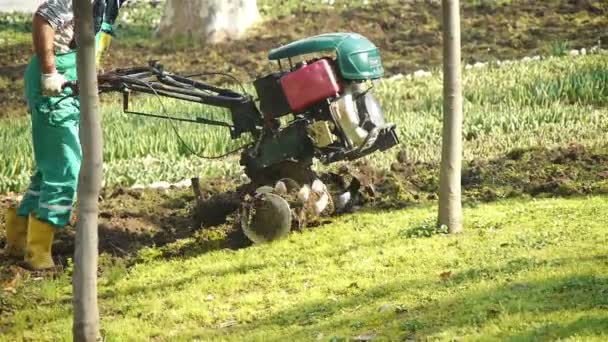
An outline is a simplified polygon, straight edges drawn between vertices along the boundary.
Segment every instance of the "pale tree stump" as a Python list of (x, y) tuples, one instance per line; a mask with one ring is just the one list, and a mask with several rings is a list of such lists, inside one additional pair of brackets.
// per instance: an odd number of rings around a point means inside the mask
[(248, 28), (255, 24), (260, 18), (256, 0), (167, 0), (157, 35), (162, 38), (184, 37), (194, 39), (213, 44), (228, 40), (240, 39)]

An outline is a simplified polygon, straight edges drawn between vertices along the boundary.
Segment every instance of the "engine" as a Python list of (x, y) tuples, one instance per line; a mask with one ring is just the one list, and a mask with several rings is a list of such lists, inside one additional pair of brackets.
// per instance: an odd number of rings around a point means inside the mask
[[(259, 107), (267, 127), (272, 127), (267, 136), (261, 138), (256, 146), (246, 151), (242, 160), (249, 175), (278, 163), (290, 161), (309, 165), (314, 157), (326, 164), (342, 160), (353, 160), (379, 150), (383, 151), (399, 143), (395, 130), (395, 125), (385, 122), (381, 107), (373, 94), (373, 84), (382, 72), (379, 54), (374, 54), (375, 47), (372, 49), (368, 48), (365, 55), (354, 56), (346, 51), (337, 50), (337, 57), (324, 56), (305, 60), (293, 65), (290, 58), (290, 66), (288, 70), (270, 74), (256, 80), (254, 84), (258, 95)], [(357, 34), (343, 35), (341, 45), (348, 39), (365, 39)]]

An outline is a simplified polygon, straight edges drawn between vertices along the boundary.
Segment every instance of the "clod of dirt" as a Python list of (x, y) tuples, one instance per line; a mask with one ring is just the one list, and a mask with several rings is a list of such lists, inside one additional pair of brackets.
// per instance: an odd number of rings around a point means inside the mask
[(512, 160), (520, 160), (524, 154), (525, 152), (525, 150), (521, 148), (517, 148), (510, 151), (506, 154), (507, 158), (511, 159)]
[(209, 227), (214, 227), (226, 223), (227, 217), (235, 212), (239, 207), (241, 203), (242, 195), (241, 193), (234, 191), (233, 192), (221, 193), (213, 196), (207, 200), (201, 201), (197, 206), (195, 210), (195, 221), (198, 226)]

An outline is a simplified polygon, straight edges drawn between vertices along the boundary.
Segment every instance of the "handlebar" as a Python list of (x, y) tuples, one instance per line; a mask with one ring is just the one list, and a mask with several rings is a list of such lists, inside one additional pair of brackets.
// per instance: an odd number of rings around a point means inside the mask
[[(214, 86), (188, 77), (166, 72), (162, 64), (152, 61), (149, 67), (137, 67), (121, 69), (117, 69), (98, 75), (98, 87), (101, 92), (126, 92), (133, 91), (168, 97), (220, 107), (232, 108), (254, 101), (249, 94), (243, 94), (227, 89)], [(74, 94), (78, 94), (78, 81), (70, 81), (63, 84), (62, 89), (71, 89)]]
[[(194, 121), (198, 123), (230, 127), (232, 138), (238, 138), (243, 132), (249, 132), (253, 134), (258, 134), (259, 128), (265, 125), (261, 114), (255, 104), (254, 98), (243, 90), (243, 94), (232, 90), (211, 85), (191, 78), (192, 76), (183, 76), (167, 72), (160, 63), (153, 61), (146, 67), (136, 67), (124, 69), (115, 69), (97, 76), (99, 92), (119, 92), (123, 94), (123, 111), (127, 113), (185, 121), (193, 121), (188, 120), (131, 111), (128, 109), (130, 93), (135, 92), (143, 93), (229, 109), (232, 117), (232, 123), (228, 123), (204, 118), (198, 118)], [(71, 81), (63, 84), (62, 89), (71, 89), (73, 93), (69, 96), (79, 95), (78, 81)]]
[(63, 84), (61, 88), (63, 89), (61, 90), (70, 89), (76, 94), (78, 93), (78, 85), (77, 81), (68, 81)]

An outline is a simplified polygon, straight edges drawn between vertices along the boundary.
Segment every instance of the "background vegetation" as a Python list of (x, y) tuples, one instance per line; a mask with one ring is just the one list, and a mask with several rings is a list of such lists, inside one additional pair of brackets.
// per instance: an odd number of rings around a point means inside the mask
[[(605, 54), (583, 56), (552, 57), (539, 61), (501, 65), (490, 63), (484, 67), (467, 70), (464, 75), (465, 99), (465, 159), (470, 160), (476, 157), (492, 158), (511, 149), (538, 146), (552, 147), (577, 142), (592, 146), (605, 144), (608, 140), (608, 123), (605, 119), (605, 107), (608, 102), (608, 72)], [(206, 161), (192, 155), (189, 148), (204, 156), (220, 155), (245, 143), (247, 138), (231, 142), (227, 129), (191, 124), (176, 123), (121, 114), (120, 98), (109, 95), (113, 99), (104, 106), (103, 128), (105, 141), (104, 154), (107, 169), (105, 178), (108, 185), (121, 185), (148, 184), (160, 180), (174, 182), (197, 175), (208, 176), (221, 176), (239, 173), (238, 155), (221, 161)], [(433, 75), (428, 77), (416, 77), (386, 80), (374, 89), (388, 119), (397, 124), (402, 145), (400, 149), (406, 151), (410, 159), (421, 161), (438, 161), (440, 146), (442, 98), (441, 77), (436, 68), (431, 68)], [(27, 184), (32, 166), (29, 117), (0, 120), (0, 139), (4, 140), (3, 157), (0, 161), (0, 192), (23, 190)], [(229, 120), (229, 114), (217, 109), (148, 96), (136, 99), (131, 108), (149, 112), (189, 117), (204, 116)], [(394, 159), (394, 153), (372, 155), (371, 160), (385, 166)], [(175, 129), (188, 146), (184, 146), (176, 136)], [(247, 89), (254, 95), (253, 87)]]

